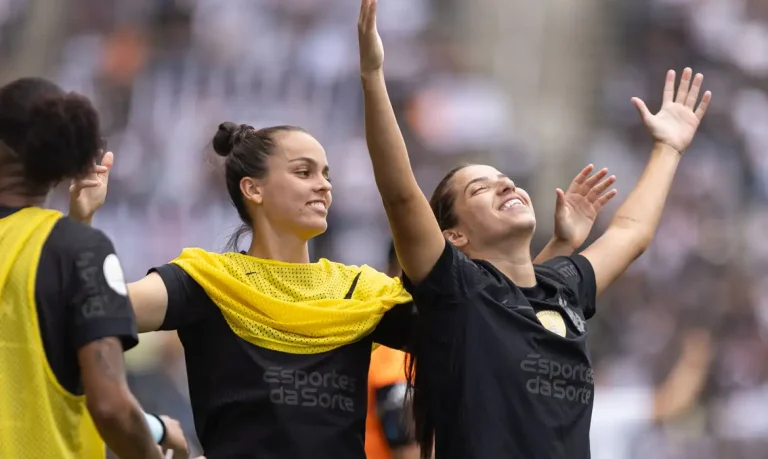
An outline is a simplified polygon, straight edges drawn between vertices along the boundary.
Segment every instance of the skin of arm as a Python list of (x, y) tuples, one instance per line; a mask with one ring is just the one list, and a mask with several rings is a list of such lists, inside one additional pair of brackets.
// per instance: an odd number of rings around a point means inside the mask
[(676, 171), (681, 157), (680, 153), (663, 143), (655, 143), (649, 161), (644, 172), (624, 203), (620, 206), (603, 235), (582, 253), (591, 263), (595, 271), (598, 296), (620, 276), (634, 260), (640, 256), (649, 246), (657, 227)]
[(366, 139), (373, 166), (376, 183), (383, 201), (392, 232), (396, 251), (403, 270), (414, 284), (419, 284), (429, 273), (444, 250), (445, 240), (426, 198), (419, 187), (412, 171), (405, 143), (399, 127), (388, 95), (383, 72), (383, 48), (376, 26), (376, 0), (363, 0), (358, 24), (361, 66), (361, 75), (364, 98)]
[(566, 240), (557, 239), (556, 237), (553, 237), (536, 257), (533, 261), (536, 264), (541, 264), (548, 260), (561, 256), (569, 256), (573, 254), (574, 250), (570, 242)]
[(654, 143), (647, 166), (635, 187), (617, 211), (603, 236), (581, 253), (591, 262), (595, 273), (598, 296), (620, 276), (634, 260), (647, 249), (657, 229), (673, 179), (683, 153), (692, 141), (711, 100), (711, 93), (706, 91), (695, 109), (704, 75), (698, 74), (692, 79), (692, 69), (686, 68), (683, 72), (677, 94), (675, 98), (675, 72), (670, 70), (666, 78), (661, 109), (655, 116), (650, 112), (643, 101), (637, 98), (632, 99), (653, 139)]
[(149, 332), (158, 330), (164, 321), (166, 315), (168, 304), (168, 295), (166, 287), (162, 279), (158, 274), (153, 272), (139, 281), (128, 284), (128, 291), (136, 319), (139, 333)]
[(88, 410), (101, 436), (112, 451), (122, 459), (162, 458), (159, 448), (152, 437), (141, 408), (129, 389), (125, 375), (122, 345), (117, 338), (105, 338), (89, 343), (78, 350), (78, 357)]

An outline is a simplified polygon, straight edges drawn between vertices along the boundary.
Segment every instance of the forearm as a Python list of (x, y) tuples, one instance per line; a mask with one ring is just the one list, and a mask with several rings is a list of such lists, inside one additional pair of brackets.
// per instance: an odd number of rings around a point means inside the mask
[(132, 395), (126, 394), (127, 399), (122, 408), (106, 414), (102, 413), (96, 413), (92, 416), (97, 429), (107, 445), (120, 459), (127, 459), (162, 458), (159, 448), (149, 429), (143, 412)]
[(553, 237), (536, 257), (533, 261), (536, 264), (541, 264), (551, 259), (561, 256), (568, 256), (573, 255), (574, 249), (568, 241), (559, 239)]
[(656, 392), (654, 399), (654, 420), (663, 421), (674, 418), (689, 409), (698, 400), (706, 381), (708, 363), (704, 361), (693, 361), (691, 362), (682, 362), (674, 368), (665, 382)]
[(637, 184), (625, 201), (619, 208), (610, 223), (608, 229), (620, 229), (633, 236), (637, 241), (627, 241), (639, 243), (641, 247), (647, 247), (655, 232), (660, 220), (669, 191), (681, 157), (680, 153), (665, 144), (655, 143), (649, 161)]
[(379, 71), (361, 75), (364, 98), (365, 128), (366, 139), (378, 188), (385, 205), (395, 204), (413, 199), (420, 198), (422, 193), (414, 177), (404, 140), (396, 119), (387, 91), (383, 71)]
[(382, 71), (362, 75), (365, 109), (365, 123), (366, 137), (377, 186), (381, 196), (391, 229), (395, 246), (399, 260), (404, 272), (414, 284), (418, 284), (427, 276), (445, 249), (445, 240), (426, 198), (419, 187), (412, 171), (405, 144), (388, 97)]

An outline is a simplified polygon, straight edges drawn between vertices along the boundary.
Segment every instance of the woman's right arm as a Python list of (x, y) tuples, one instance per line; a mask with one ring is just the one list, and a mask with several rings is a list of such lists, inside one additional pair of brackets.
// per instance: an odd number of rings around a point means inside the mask
[[(177, 329), (205, 315), (208, 311), (203, 307), (205, 295), (197, 284), (176, 266), (166, 265), (157, 268), (141, 280), (128, 284), (128, 291), (138, 328), (139, 333), (155, 331), (160, 329), (169, 330)], [(104, 203), (107, 195), (109, 174), (114, 164), (114, 154), (108, 151), (89, 175), (72, 182), (69, 190), (70, 198), (69, 218), (92, 227), (93, 216)]]
[(159, 330), (165, 319), (168, 306), (168, 292), (165, 283), (158, 273), (152, 272), (141, 280), (128, 284), (128, 292), (136, 319), (139, 333), (141, 333)]
[(403, 270), (413, 284), (417, 285), (426, 278), (444, 251), (446, 242), (426, 198), (419, 187), (412, 170), (406, 147), (387, 93), (383, 72), (383, 46), (376, 27), (376, 0), (362, 0), (358, 26), (362, 85), (364, 94), (366, 139), (373, 166), (376, 183), (382, 198), (392, 232), (397, 255)]

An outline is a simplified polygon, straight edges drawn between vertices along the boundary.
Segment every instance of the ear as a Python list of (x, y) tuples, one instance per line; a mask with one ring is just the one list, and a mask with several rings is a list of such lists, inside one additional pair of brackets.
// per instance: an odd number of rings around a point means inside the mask
[(261, 204), (263, 199), (262, 191), (257, 180), (251, 177), (243, 177), (240, 182), (240, 189), (245, 199), (255, 203), (256, 204)]
[(455, 229), (451, 229), (443, 231), (444, 237), (456, 247), (461, 248), (465, 246), (468, 242), (466, 235), (460, 231)]

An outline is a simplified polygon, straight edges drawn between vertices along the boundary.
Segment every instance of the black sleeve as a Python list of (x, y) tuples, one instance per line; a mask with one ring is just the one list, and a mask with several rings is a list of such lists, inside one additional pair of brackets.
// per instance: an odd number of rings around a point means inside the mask
[(155, 272), (160, 275), (166, 287), (168, 298), (167, 313), (159, 330), (178, 330), (203, 319), (214, 310), (210, 300), (203, 288), (180, 267), (171, 263), (150, 269), (149, 273)]
[(54, 241), (49, 247), (67, 247), (74, 275), (70, 276), (69, 291), (71, 295), (67, 305), (71, 308), (72, 331), (71, 340), (76, 350), (94, 341), (109, 337), (116, 337), (121, 340), (124, 350), (129, 350), (138, 344), (137, 326), (128, 295), (122, 268), (111, 241), (100, 231), (84, 225), (75, 226), (75, 222), (65, 219), (56, 227), (57, 231), (49, 236), (49, 243), (52, 238), (62, 237), (61, 245)]
[(416, 441), (411, 434), (412, 430), (409, 427), (408, 419), (411, 411), (406, 406), (406, 399), (407, 383), (403, 381), (375, 389), (376, 406), (376, 413), (381, 424), (384, 435), (389, 446), (394, 449), (412, 444)]
[(585, 319), (589, 319), (595, 314), (596, 308), (596, 281), (593, 268), (589, 260), (580, 254), (578, 254), (568, 257), (557, 257), (547, 261), (543, 265), (555, 270), (561, 281), (565, 284), (577, 295), (578, 305), (582, 309)]
[(441, 255), (428, 275), (419, 285), (414, 285), (407, 276), (403, 274), (403, 283), (408, 292), (412, 295), (419, 311), (425, 308), (432, 310), (452, 308), (460, 304), (469, 295), (482, 289), (489, 282), (489, 276), (481, 267), (467, 257), (451, 243), (446, 240), (445, 247)]
[(405, 351), (411, 338), (416, 318), (416, 309), (413, 302), (396, 305), (385, 314), (371, 335), (373, 341), (393, 349), (396, 349)]

